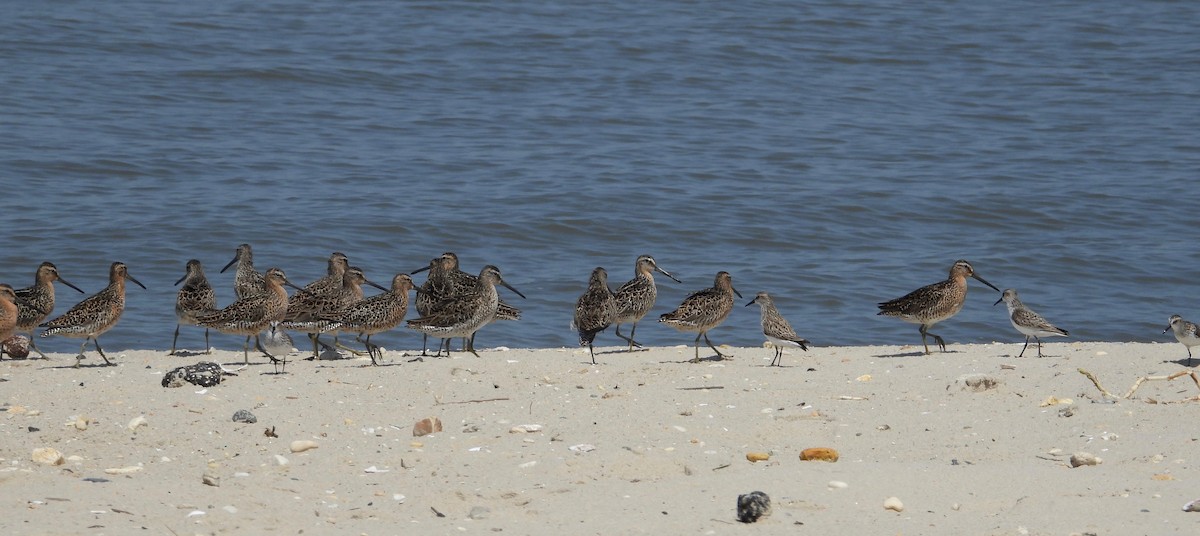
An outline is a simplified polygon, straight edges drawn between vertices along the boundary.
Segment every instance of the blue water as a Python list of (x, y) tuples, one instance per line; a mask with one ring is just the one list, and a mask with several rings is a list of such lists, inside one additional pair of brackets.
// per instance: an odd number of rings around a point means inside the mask
[[(25, 287), (43, 259), (90, 293), (104, 287), (109, 263), (122, 260), (149, 290), (131, 287), (122, 323), (102, 337), (105, 348), (168, 348), (174, 325), (172, 285), (190, 257), (202, 260), (224, 306), (232, 299), (232, 273), (217, 274), (242, 241), (253, 244), (258, 268), (281, 266), (299, 284), (322, 276), (329, 253), (342, 250), (377, 283), (422, 266), (443, 251), (455, 251), (469, 272), (494, 263), (529, 300), (501, 293), (525, 311), (524, 320), (488, 326), (477, 339), (481, 347), (573, 347), (570, 314), (593, 266), (606, 266), (615, 285), (631, 277), (636, 256), (648, 252), (685, 283), (660, 280), (659, 303), (637, 333), (648, 345), (690, 344), (693, 337), (656, 324), (655, 319), (726, 269), (745, 299), (711, 338), (718, 344), (759, 345), (758, 309), (740, 306), (767, 289), (800, 334), (820, 345), (919, 343), (915, 326), (875, 315), (875, 304), (941, 279), (959, 257), (1000, 288), (1017, 287), (1026, 303), (1081, 340), (1171, 341), (1161, 333), (1170, 313), (1200, 320), (1197, 174), (1200, 169), (1200, 5), (1189, 2), (843, 2), (416, 2), (311, 0), (304, 2), (26, 2), (10, 4), (0, 22), (0, 170), (4, 202), (0, 217), (0, 280)], [(952, 342), (1020, 341), (991, 290), (975, 282), (963, 312), (933, 330)], [(390, 349), (420, 346), (417, 334), (403, 329), (375, 338)], [(77, 340), (42, 340), (46, 350), (74, 352)], [(60, 285), (59, 314), (81, 297)], [(215, 346), (240, 349), (240, 337), (217, 335)], [(191, 328), (180, 345), (198, 347), (200, 331)], [(597, 344), (618, 344), (609, 331)]]

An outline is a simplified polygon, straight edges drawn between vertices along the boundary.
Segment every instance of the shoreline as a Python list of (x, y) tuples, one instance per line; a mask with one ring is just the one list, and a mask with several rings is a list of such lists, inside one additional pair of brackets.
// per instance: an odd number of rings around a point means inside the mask
[[(1076, 369), (1087, 369), (1107, 390), (1122, 396), (1139, 377), (1187, 371), (1185, 348), (1177, 343), (1044, 342), (1045, 358), (1015, 356), (1023, 343), (974, 345), (949, 344), (949, 352), (923, 356), (919, 346), (816, 347), (784, 352), (783, 367), (767, 367), (774, 353), (769, 347), (731, 348), (734, 360), (691, 363), (691, 345), (624, 352), (624, 347), (598, 347), (594, 367), (585, 348), (480, 350), (481, 358), (465, 353), (411, 363), (396, 350), (385, 351), (386, 366), (372, 367), (368, 358), (310, 361), (290, 355), (286, 374), (274, 375), (262, 354), (250, 358), (254, 365), (214, 387), (161, 388), (166, 370), (210, 359), (235, 369), (243, 361), (240, 349), (177, 357), (160, 350), (106, 351), (117, 367), (73, 367), (73, 355), (50, 353), (51, 359), (0, 361), (4, 397), (0, 422), (0, 482), (8, 508), (0, 526), (12, 532), (45, 531), (66, 534), (133, 532), (207, 534), (235, 532), (396, 534), (401, 532), (542, 534), (741, 533), (735, 510), (737, 495), (763, 490), (774, 506), (752, 529), (791, 534), (800, 529), (839, 533), (982, 534), (1191, 533), (1200, 515), (1181, 508), (1200, 496), (1194, 420), (1199, 389), (1189, 377), (1141, 383), (1131, 399), (1112, 400)], [(838, 450), (838, 462), (800, 461), (800, 451), (817, 446)], [(63, 465), (35, 464), (30, 453), (46, 446), (62, 452)], [(414, 438), (413, 424), (427, 417), (439, 418), (445, 430)], [(1102, 459), (1100, 465), (1072, 467), (1068, 459), (1082, 451)], [(255, 414), (255, 424), (232, 422), (238, 409)], [(902, 512), (883, 509), (889, 496), (903, 501)], [(312, 441), (317, 448), (292, 453), (294, 441)], [(748, 453), (768, 453), (766, 461), (748, 462)], [(103, 363), (91, 352), (85, 364)]]

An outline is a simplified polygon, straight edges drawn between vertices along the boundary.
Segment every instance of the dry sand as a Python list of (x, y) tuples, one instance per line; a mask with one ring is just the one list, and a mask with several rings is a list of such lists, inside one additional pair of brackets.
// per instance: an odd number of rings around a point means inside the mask
[[(117, 367), (71, 368), (72, 356), (0, 362), (1, 534), (883, 534), (1098, 534), (1197, 534), (1200, 514), (1182, 511), (1183, 504), (1200, 497), (1198, 402), (1174, 403), (1200, 394), (1191, 377), (1142, 384), (1132, 399), (1108, 400), (1077, 368), (1089, 369), (1108, 390), (1122, 396), (1139, 376), (1181, 372), (1185, 349), (1179, 344), (1057, 343), (1045, 346), (1046, 357), (1015, 358), (1020, 344), (950, 345), (951, 352), (920, 356), (916, 347), (813, 348), (807, 353), (788, 350), (781, 367), (767, 368), (773, 352), (765, 348), (732, 348), (733, 361), (689, 363), (692, 347), (659, 348), (631, 353), (602, 347), (595, 367), (580, 349), (494, 350), (411, 363), (398, 351), (387, 351), (388, 366), (370, 367), (368, 360), (292, 361), (285, 375), (271, 375), (272, 366), (259, 363), (213, 387), (162, 388), (159, 381), (170, 368), (209, 359), (237, 365), (240, 351), (172, 358), (163, 351), (109, 352)], [(770, 495), (774, 513), (751, 525), (736, 522), (736, 496), (757, 489)], [(827, 446), (841, 452), (837, 463), (799, 460), (802, 449)], [(53, 446), (68, 459), (60, 466), (32, 462), (34, 449)], [(425, 417), (439, 417), (445, 431), (414, 438), (413, 423)], [(1072, 468), (1067, 459), (1083, 450), (1103, 459), (1101, 465)], [(231, 416), (244, 408), (258, 417), (255, 424), (234, 423)], [(295, 454), (288, 447), (296, 440), (312, 440), (319, 447)], [(883, 509), (889, 496), (903, 501), (902, 512)], [(769, 461), (747, 462), (749, 452), (770, 452)], [(540, 425), (540, 432), (513, 433), (519, 425)], [(967, 381), (977, 373), (999, 383)], [(131, 430), (129, 424), (142, 415), (146, 423)], [(1072, 402), (1044, 405), (1050, 396)]]

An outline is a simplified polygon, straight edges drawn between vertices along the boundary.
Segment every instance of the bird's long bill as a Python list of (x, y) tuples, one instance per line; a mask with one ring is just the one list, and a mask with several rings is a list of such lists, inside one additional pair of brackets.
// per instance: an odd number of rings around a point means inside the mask
[(290, 287), (298, 291), (302, 291), (305, 290), (301, 288), (290, 282), (285, 280), (282, 284), (288, 287)]
[(363, 281), (371, 286), (384, 291), (389, 291), (390, 289), (384, 287), (371, 281), (367, 280)]
[(421, 272), (425, 271), (430, 270), (431, 266), (424, 266), (426, 267), (419, 268), (410, 272), (410, 275), (414, 275)]
[(146, 287), (139, 281), (127, 273), (126, 272), (125, 277), (126, 279), (133, 282), (144, 289), (146, 289)]
[(1172, 330), (1172, 326), (1170, 325), (1168, 325), (1164, 330), (1162, 333), (1164, 334)]
[[(997, 305), (1003, 301), (1003, 295), (1002, 297), (995, 302), (994, 302), (993, 306)], [(1168, 328), (1169, 330), (1169, 327)]]
[(736, 289), (731, 286), (731, 288), (736, 295), (740, 298), (744, 298), (743, 297)]
[(683, 283), (671, 274), (655, 265), (655, 270), (659, 272), (678, 283)]
[(58, 281), (76, 290), (81, 293), (85, 293), (81, 289), (77, 287), (73, 284), (64, 279), (60, 276), (58, 276)]
[(1001, 292), (1000, 289), (990, 283), (981, 277), (975, 274), (972, 274), (971, 277), (981, 282), (997, 291), (997, 292)]
[(519, 291), (510, 285), (506, 282), (500, 280), (500, 284), (512, 291), (524, 299), (527, 299), (525, 295), (524, 295)]
[(235, 257), (230, 261), (221, 269), (219, 273), (223, 273), (236, 263), (238, 261), (238, 257), (236, 254)]
[(757, 299), (757, 296), (756, 298), (745, 304), (745, 306), (749, 306), (755, 304)]
[[(182, 277), (177, 280), (174, 284), (174, 286), (177, 286), (185, 280), (186, 280), (189, 274), (184, 274)], [(61, 277), (60, 280), (61, 282)]]

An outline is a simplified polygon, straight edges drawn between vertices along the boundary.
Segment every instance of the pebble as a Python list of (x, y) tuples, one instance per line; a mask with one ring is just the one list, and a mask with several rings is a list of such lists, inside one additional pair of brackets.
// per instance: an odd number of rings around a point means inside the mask
[(802, 461), (816, 461), (835, 462), (839, 459), (839, 455), (836, 449), (820, 447), (804, 449), (799, 456)]
[(131, 420), (128, 424), (127, 428), (132, 431), (136, 430), (139, 427), (147, 425), (148, 421), (144, 415), (141, 415)]
[(56, 449), (51, 447), (36, 448), (32, 451), (31, 458), (34, 462), (47, 465), (61, 465), (66, 462), (62, 453)]
[(568, 447), (569, 451), (580, 453), (589, 452), (594, 450), (597, 448), (593, 445), (589, 444), (579, 444)]
[(23, 335), (15, 335), (1, 342), (4, 353), (12, 358), (21, 359), (27, 358), (29, 353), (29, 338)]
[(1098, 465), (1102, 463), (1102, 459), (1086, 452), (1079, 452), (1074, 454), (1070, 458), (1070, 463), (1071, 467), (1092, 466)]
[(904, 506), (900, 499), (894, 496), (886, 499), (883, 503), (883, 507), (887, 510), (891, 510), (897, 512), (903, 512)]
[(765, 493), (760, 491), (756, 491), (745, 494), (739, 495), (737, 501), (737, 516), (739, 521), (745, 523), (754, 523), (761, 517), (769, 515), (771, 511), (771, 504), (769, 496)]
[(396, 493), (392, 495), (392, 497), (394, 501), (399, 502), (397, 503), (402, 503), (406, 500), (406, 496), (402, 494)]
[(294, 453), (299, 453), (318, 448), (318, 444), (314, 441), (308, 440), (297, 440), (290, 443), (290, 451)]
[(770, 454), (763, 452), (751, 452), (746, 454), (746, 459), (751, 462), (766, 461), (770, 459)]
[(257, 422), (257, 418), (250, 411), (242, 409), (235, 412), (232, 418), (233, 422), (252, 424)]
[(437, 432), (443, 431), (442, 423), (438, 417), (430, 417), (421, 420), (414, 424), (412, 433), (415, 438)]
[(274, 456), (278, 466), (285, 466), (289, 464), (289, 460), (285, 457), (278, 454)]
[(538, 463), (535, 459), (534, 461), (530, 461), (522, 463), (518, 466), (521, 468), (529, 468), (534, 466)]
[(535, 424), (522, 424), (510, 428), (509, 433), (530, 433), (539, 432), (543, 430), (543, 425)]
[(848, 483), (841, 481), (831, 481), (827, 484), (829, 488), (838, 489), (845, 489), (849, 487)]
[(220, 487), (220, 479), (216, 476), (205, 472), (202, 476), (202, 483), (209, 486), (216, 487)]

